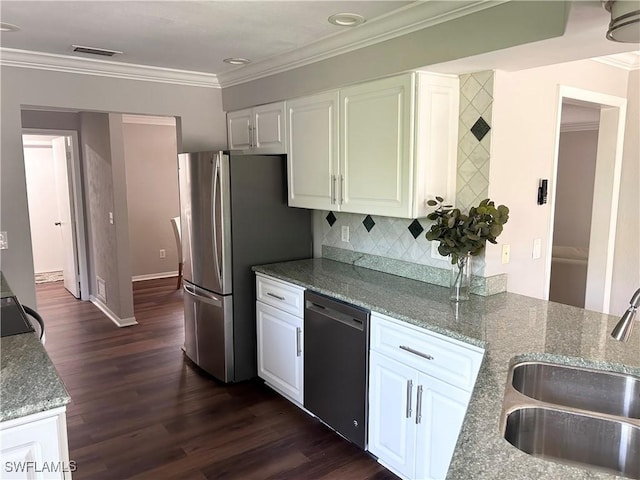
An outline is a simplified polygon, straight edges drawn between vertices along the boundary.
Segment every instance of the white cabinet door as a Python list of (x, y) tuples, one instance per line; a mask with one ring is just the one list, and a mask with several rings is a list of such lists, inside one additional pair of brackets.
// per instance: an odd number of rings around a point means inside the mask
[(71, 470), (75, 467), (69, 463), (65, 407), (55, 409), (4, 422), (0, 426), (0, 460), (2, 464), (2, 473), (1, 478), (6, 480), (15, 479), (25, 480), (38, 479), (71, 479)]
[(338, 191), (341, 196), (341, 211), (399, 217), (410, 217), (413, 194), (413, 145), (412, 138), (415, 77), (412, 73), (345, 88), (340, 91), (341, 121), (340, 160), (341, 164)]
[(337, 91), (301, 98), (286, 102), (286, 115), (288, 143), (287, 147), (288, 177), (288, 206), (316, 209), (338, 210), (337, 200), (338, 150), (338, 108), (339, 96)]
[(252, 150), (258, 153), (272, 153), (274, 154), (286, 152), (284, 114), (284, 102), (272, 104), (259, 106), (252, 109), (253, 117), (253, 146)]
[(227, 116), (228, 142), (228, 146), (230, 150), (243, 150), (250, 149), (252, 145), (252, 113), (251, 109), (241, 110), (242, 111), (229, 112)]
[(417, 414), (420, 418), (417, 428), (416, 457), (416, 478), (432, 480), (445, 479), (465, 415), (471, 394), (425, 374), (418, 374), (418, 381), (416, 406)]
[(252, 153), (275, 154), (286, 153), (286, 143), (284, 119), (284, 102), (264, 105), (248, 109), (227, 113), (228, 145), (229, 150), (244, 150)]
[(370, 351), (368, 448), (370, 452), (377, 456), (380, 462), (394, 472), (406, 478), (415, 478), (415, 434), (416, 430), (415, 415), (415, 396), (418, 375), (415, 370), (376, 352)]
[(257, 337), (258, 375), (275, 389), (295, 402), (302, 405), (303, 399), (303, 365), (302, 346), (304, 340), (302, 334), (303, 320), (299, 318), (260, 302), (256, 302), (257, 328)]

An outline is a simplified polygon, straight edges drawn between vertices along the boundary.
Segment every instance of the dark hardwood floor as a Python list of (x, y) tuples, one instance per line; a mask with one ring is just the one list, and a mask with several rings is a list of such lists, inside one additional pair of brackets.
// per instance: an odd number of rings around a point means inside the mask
[(181, 347), (183, 342), (182, 295), (175, 287), (175, 278), (134, 283), (135, 312), (139, 325), (119, 329), (89, 302), (76, 301), (58, 282), (37, 285), (38, 308), (47, 325), (46, 348), (73, 399), (67, 409), (70, 458), (78, 465), (73, 479), (114, 480), (129, 478), (150, 479), (388, 479), (397, 479), (366, 454), (256, 380), (232, 385), (223, 385), (202, 373), (184, 359)]

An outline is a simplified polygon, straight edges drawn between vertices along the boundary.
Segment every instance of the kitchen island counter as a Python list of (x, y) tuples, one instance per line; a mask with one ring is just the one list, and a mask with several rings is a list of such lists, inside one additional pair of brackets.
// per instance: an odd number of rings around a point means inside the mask
[(488, 297), (472, 296), (471, 300), (458, 305), (449, 303), (449, 289), (328, 259), (310, 259), (254, 267), (255, 271), (340, 299), (485, 349), (485, 354), (448, 473), (447, 479), (482, 479), (537, 480), (618, 478), (612, 474), (553, 462), (532, 457), (511, 446), (501, 435), (499, 426), (506, 380), (510, 366), (517, 361), (536, 360), (629, 373), (640, 376), (640, 328), (636, 328), (627, 344), (618, 342), (609, 336), (618, 318), (574, 307), (510, 293), (502, 293)]

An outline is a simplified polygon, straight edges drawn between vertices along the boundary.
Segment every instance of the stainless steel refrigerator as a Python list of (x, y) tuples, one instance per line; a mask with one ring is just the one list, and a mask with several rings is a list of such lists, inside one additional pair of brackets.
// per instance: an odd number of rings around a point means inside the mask
[(199, 367), (223, 382), (236, 382), (255, 377), (256, 371), (255, 283), (251, 265), (312, 257), (311, 211), (287, 207), (286, 160), (284, 156), (235, 154), (228, 152), (198, 152), (178, 155), (183, 261), (185, 336), (185, 354)]

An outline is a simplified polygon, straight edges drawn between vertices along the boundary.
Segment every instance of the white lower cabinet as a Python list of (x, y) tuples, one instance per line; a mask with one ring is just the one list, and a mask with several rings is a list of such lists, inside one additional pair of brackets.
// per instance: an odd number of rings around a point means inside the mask
[[(369, 371), (369, 430), (368, 449), (382, 464), (404, 479), (440, 480), (445, 479), (463, 421), (483, 354), (482, 349), (436, 335), (420, 329), (407, 326), (385, 316), (371, 313), (371, 345)], [(469, 374), (459, 378), (446, 371), (446, 362), (451, 354), (463, 365), (470, 364)], [(469, 375), (474, 380), (470, 383), (467, 379)]]
[(22, 480), (43, 479), (71, 479), (71, 473), (75, 468), (75, 464), (70, 463), (69, 459), (65, 407), (62, 407), (0, 423), (0, 459), (2, 467), (2, 472), (0, 476), (3, 480), (18, 479)]
[(302, 347), (303, 343), (302, 332), (302, 319), (264, 304), (257, 302), (257, 317), (258, 374), (264, 380), (291, 399), (301, 404), (303, 400), (303, 368)]
[(269, 386), (298, 405), (303, 406), (303, 347), (304, 343), (303, 330), (303, 311), (304, 289), (300, 287), (257, 273), (256, 280), (257, 301), (256, 306), (257, 360), (258, 374)]

